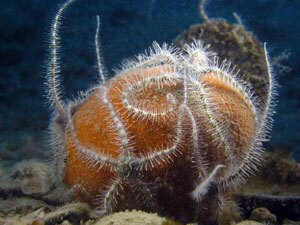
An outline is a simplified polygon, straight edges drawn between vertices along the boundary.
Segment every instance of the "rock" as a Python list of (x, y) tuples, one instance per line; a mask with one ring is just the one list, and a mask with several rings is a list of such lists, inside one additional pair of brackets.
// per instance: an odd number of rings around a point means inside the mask
[(282, 149), (274, 152), (265, 152), (263, 155), (264, 161), (263, 159), (262, 171), (257, 176), (250, 179), (247, 184), (243, 186), (234, 194), (234, 198), (244, 215), (249, 216), (253, 209), (262, 207), (266, 208), (276, 215), (277, 222), (281, 222), (286, 218), (288, 218), (296, 221), (300, 220), (300, 203), (299, 205), (300, 198), (299, 169), (300, 164), (296, 162), (290, 157), (290, 153)]
[(65, 221), (61, 224), (64, 225), (72, 225), (69, 221)]
[(51, 207), (44, 202), (39, 200), (34, 199), (25, 197), (12, 197), (14, 198), (3, 199), (5, 200), (0, 200), (0, 212), (4, 214), (5, 215), (11, 214), (12, 215), (18, 214), (23, 215), (27, 214), (40, 208), (42, 208), (49, 209), (54, 207)]
[(72, 224), (80, 224), (90, 219), (91, 215), (91, 211), (88, 205), (83, 203), (71, 203), (67, 204), (62, 207), (57, 208), (55, 211), (47, 213), (44, 217), (43, 220), (45, 223), (45, 225), (54, 225), (56, 224), (69, 222)]
[(275, 215), (273, 214), (266, 208), (260, 207), (262, 208), (257, 208), (252, 211), (251, 213), (250, 220), (253, 220), (259, 222), (270, 224), (276, 224), (277, 219)]
[(42, 208), (35, 211), (24, 216), (17, 215), (8, 217), (4, 217), (0, 216), (0, 224), (9, 225), (16, 225), (14, 224), (21, 225), (44, 225), (43, 221), (41, 219), (45, 214), (44, 209)]
[(271, 153), (266, 153), (264, 154), (265, 162), (263, 165), (262, 172), (262, 176), (266, 177), (273, 182), (279, 184), (290, 184), (288, 185), (300, 184), (300, 163), (299, 163), (292, 158), (291, 153), (291, 152), (286, 149), (282, 149), (280, 148), (275, 151)]
[(234, 225), (263, 225), (265, 224), (261, 223), (255, 221), (249, 220), (244, 220), (246, 221), (242, 221)]
[(242, 211), (246, 214), (248, 214), (251, 209), (259, 207), (266, 207), (273, 211), (276, 216), (279, 222), (280, 221), (281, 221), (285, 218), (291, 218), (295, 220), (299, 220), (300, 217), (299, 212), (300, 207), (299, 203), (300, 201), (300, 197), (298, 196), (277, 196), (268, 194), (268, 195), (261, 193), (258, 192), (257, 194), (248, 194), (244, 193), (244, 194), (235, 195), (235, 198), (238, 203), (238, 204)]
[(63, 204), (72, 202), (73, 198), (72, 191), (71, 193), (70, 189), (62, 185), (57, 185), (50, 193), (46, 193), (48, 194), (42, 196), (42, 200), (48, 203), (49, 204), (56, 206), (63, 205)]
[(9, 224), (28, 225), (50, 225), (63, 224), (65, 225), (72, 224), (76, 225), (83, 224), (92, 217), (90, 209), (86, 204), (80, 203), (72, 203), (59, 207), (52, 211), (50, 211), (44, 208), (41, 208), (33, 212), (23, 216), (19, 215), (3, 217), (0, 216), (0, 224), (4, 224), (11, 225)]
[(137, 211), (135, 210), (131, 211), (125, 210), (127, 211), (123, 212), (114, 213), (110, 215), (104, 217), (97, 221), (94, 225), (117, 225), (121, 224), (132, 225), (139, 225), (141, 224), (146, 225), (179, 225), (179, 223), (177, 223), (171, 220), (161, 217), (156, 214), (152, 213), (148, 213), (141, 211)]
[[(47, 216), (46, 218), (51, 221), (51, 216), (50, 211), (55, 211), (57, 207), (68, 203), (73, 200), (71, 191), (66, 189), (62, 186), (54, 185), (52, 171), (46, 163), (31, 160), (29, 161), (24, 161), (15, 165), (14, 167), (8, 169), (3, 167), (2, 173), (3, 175), (0, 179), (0, 217), (2, 214), (2, 221), (18, 221), (16, 222), (8, 222), (6, 223), (19, 224), (23, 224), (21, 223), (29, 224), (33, 222), (36, 215), (30, 215), (39, 209), (42, 209)], [(63, 206), (61, 214), (66, 213)], [(39, 224), (37, 220), (35, 224)]]
[(24, 161), (19, 163), (15, 165), (16, 166), (10, 170), (12, 171), (6, 170), (4, 175), (0, 181), (0, 196), (7, 195), (15, 194), (24, 195), (41, 195), (47, 193), (50, 189), (52, 182), (50, 178), (50, 169), (45, 163), (39, 162), (32, 160), (28, 161)]
[(300, 221), (294, 221), (287, 219), (285, 219), (282, 224), (283, 225), (300, 225)]

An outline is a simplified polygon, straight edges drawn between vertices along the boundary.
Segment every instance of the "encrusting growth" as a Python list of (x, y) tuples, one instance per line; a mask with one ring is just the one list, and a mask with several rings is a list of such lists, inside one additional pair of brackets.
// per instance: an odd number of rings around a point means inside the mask
[[(137, 56), (134, 61), (125, 61), (115, 77), (107, 81), (102, 66), (98, 41), (100, 21), (97, 15), (97, 28), (95, 38), (97, 62), (101, 84), (90, 90), (78, 101), (62, 102), (58, 80), (59, 66), (57, 58), (58, 40), (58, 29), (62, 11), (75, 0), (68, 0), (59, 11), (52, 26), (51, 51), (51, 61), (49, 71), (49, 97), (57, 114), (51, 125), (58, 181), (67, 184), (78, 198), (96, 207), (100, 215), (124, 209), (141, 208), (176, 217), (180, 220), (183, 216), (192, 214), (193, 219), (197, 219), (199, 213), (195, 203), (200, 205), (210, 197), (212, 192), (218, 195), (219, 199), (253, 172), (258, 164), (262, 141), (265, 141), (272, 102), (272, 85), (270, 85), (268, 105), (264, 109), (260, 109), (248, 86), (237, 77), (228, 62), (219, 63), (216, 55), (212, 53), (198, 41), (186, 46), (182, 52), (165, 44), (161, 47), (155, 42), (146, 54)], [(272, 77), (270, 72), (270, 84), (272, 84)], [(181, 212), (177, 213), (178, 208)]]

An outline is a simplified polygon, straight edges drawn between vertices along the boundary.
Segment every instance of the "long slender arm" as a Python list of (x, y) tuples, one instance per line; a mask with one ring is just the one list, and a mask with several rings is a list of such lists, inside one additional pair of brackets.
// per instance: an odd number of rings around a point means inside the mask
[(102, 83), (105, 83), (106, 81), (106, 79), (103, 68), (103, 63), (101, 62), (100, 47), (99, 37), (100, 29), (100, 18), (98, 14), (97, 17), (97, 25), (95, 37), (95, 44), (96, 50), (97, 62), (98, 72)]
[(51, 28), (50, 45), (50, 60), (48, 68), (48, 72), (47, 76), (48, 80), (47, 82), (48, 88), (48, 97), (52, 106), (56, 109), (60, 116), (60, 117), (65, 118), (66, 113), (63, 104), (64, 106), (63, 101), (61, 95), (62, 95), (60, 85), (59, 77), (61, 70), (60, 72), (59, 54), (58, 54), (60, 47), (60, 41), (59, 30), (61, 22), (62, 17), (64, 12), (72, 3), (76, 1), (77, 0), (70, 0), (66, 2), (65, 2), (58, 11), (55, 17)]

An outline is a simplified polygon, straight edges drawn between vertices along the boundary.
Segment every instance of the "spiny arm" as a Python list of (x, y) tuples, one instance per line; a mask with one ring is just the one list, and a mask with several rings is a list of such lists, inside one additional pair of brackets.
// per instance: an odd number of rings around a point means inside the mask
[(209, 19), (209, 18), (206, 13), (204, 7), (205, 9), (205, 6), (206, 0), (201, 0), (200, 3), (200, 8), (199, 6), (200, 10), (200, 14), (202, 18), (206, 21), (210, 20)]
[(276, 87), (277, 85), (272, 72), (266, 45), (266, 43), (264, 43), (264, 49), (265, 61), (267, 66), (268, 78), (268, 83), (267, 96), (265, 106), (261, 114), (261, 123), (260, 127), (261, 131), (260, 132), (266, 134), (263, 136), (267, 136), (271, 128), (272, 122), (272, 117), (274, 113), (275, 102), (274, 99), (276, 96)]
[(48, 97), (51, 103), (51, 106), (55, 107), (61, 118), (65, 118), (66, 113), (65, 110), (63, 106), (63, 102), (61, 98), (61, 93), (59, 77), (60, 71), (59, 58), (58, 54), (60, 46), (59, 47), (60, 42), (59, 31), (61, 20), (63, 13), (72, 3), (76, 1), (77, 0), (70, 0), (66, 2), (65, 2), (58, 11), (55, 17), (51, 28), (50, 47), (50, 60), (47, 77), (48, 77), (48, 83), (47, 81), (48, 89)]
[(103, 66), (102, 61), (101, 63), (100, 48), (99, 36), (100, 30), (100, 18), (98, 14), (97, 17), (97, 25), (95, 37), (96, 54), (97, 58), (97, 62), (98, 72), (101, 79), (101, 82), (104, 83), (106, 82), (106, 78), (104, 73)]

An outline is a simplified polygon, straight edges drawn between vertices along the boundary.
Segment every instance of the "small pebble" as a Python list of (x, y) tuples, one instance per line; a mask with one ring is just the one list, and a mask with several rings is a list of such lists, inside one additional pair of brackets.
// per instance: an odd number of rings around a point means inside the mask
[(251, 213), (251, 215), (249, 219), (255, 221), (270, 224), (268, 225), (276, 224), (277, 219), (275, 215), (270, 212), (267, 208), (255, 208)]
[(294, 221), (287, 219), (285, 219), (282, 224), (283, 225), (300, 225), (300, 221)]
[(263, 224), (255, 221), (249, 220), (244, 220), (246, 221), (242, 221), (234, 225), (265, 225)]

